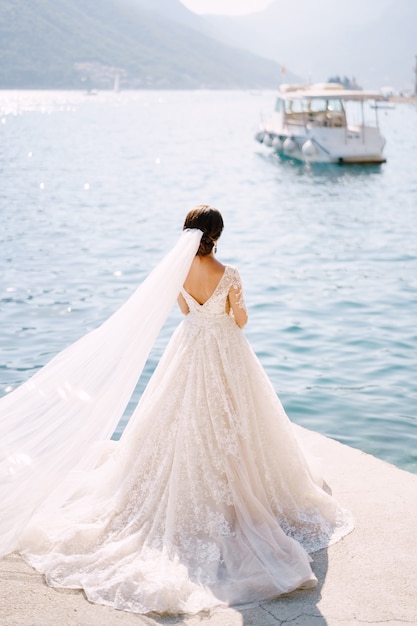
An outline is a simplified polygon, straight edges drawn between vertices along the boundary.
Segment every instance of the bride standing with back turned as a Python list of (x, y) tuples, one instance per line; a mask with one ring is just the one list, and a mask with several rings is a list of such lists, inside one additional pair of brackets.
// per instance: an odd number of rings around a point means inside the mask
[[(194, 613), (221, 605), (233, 605), (271, 598), (301, 587), (314, 587), (317, 581), (311, 569), (309, 554), (340, 539), (352, 529), (351, 517), (335, 500), (315, 484), (286, 415), (271, 384), (241, 330), (248, 320), (239, 273), (234, 267), (220, 263), (213, 255), (224, 225), (220, 212), (203, 204), (190, 211), (185, 220), (183, 237), (193, 237), (194, 245), (177, 299), (184, 318), (173, 336), (119, 442), (112, 442), (95, 449), (95, 468), (77, 465), (53, 493), (38, 503), (19, 534), (17, 547), (34, 567), (45, 574), (48, 585), (83, 589), (90, 601), (133, 612)], [(158, 301), (163, 289), (146, 297)], [(106, 383), (117, 387), (117, 376)]]

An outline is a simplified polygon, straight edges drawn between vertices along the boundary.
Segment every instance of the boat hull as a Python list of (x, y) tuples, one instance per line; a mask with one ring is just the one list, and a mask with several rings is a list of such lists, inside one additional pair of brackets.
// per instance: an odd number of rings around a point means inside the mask
[(330, 129), (319, 129), (319, 132), (313, 132), (308, 129), (296, 132), (291, 129), (275, 129), (267, 128), (263, 129), (257, 134), (256, 139), (265, 146), (280, 156), (298, 161), (315, 163), (366, 164), (379, 164), (387, 161), (382, 153), (385, 141), (376, 127), (352, 127), (352, 128)]

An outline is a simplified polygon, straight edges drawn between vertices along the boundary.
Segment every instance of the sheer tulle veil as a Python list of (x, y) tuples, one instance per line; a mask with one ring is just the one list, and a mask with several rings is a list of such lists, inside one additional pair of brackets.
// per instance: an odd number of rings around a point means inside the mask
[(153, 344), (177, 297), (199, 245), (202, 234), (201, 230), (185, 230), (174, 247), (154, 269), (125, 303), (99, 327), (86, 335), (61, 352), (31, 378), (0, 401), (0, 556), (12, 551), (18, 546), (19, 536), (33, 513), (55, 488), (69, 471), (79, 465), (86, 467), (94, 459), (90, 453), (95, 443), (111, 437), (129, 401)]

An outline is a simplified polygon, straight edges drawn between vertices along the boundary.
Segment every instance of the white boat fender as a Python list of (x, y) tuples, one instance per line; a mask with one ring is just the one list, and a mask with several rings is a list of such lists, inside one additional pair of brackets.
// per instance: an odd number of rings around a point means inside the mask
[(272, 139), (271, 135), (267, 132), (265, 132), (263, 140), (263, 144), (264, 144), (269, 147), (273, 146), (272, 145)]
[(255, 140), (259, 142), (260, 143), (262, 143), (265, 135), (265, 131), (261, 130), (255, 134)]
[(278, 136), (275, 136), (273, 140), (272, 141), (272, 146), (275, 150), (280, 151), (281, 151), (283, 147), (283, 143), (282, 139)]
[(298, 147), (296, 142), (290, 137), (287, 137), (284, 142), (283, 145), (283, 149), (286, 154), (291, 154), (296, 151)]
[(305, 157), (310, 158), (315, 157), (318, 153), (317, 147), (316, 146), (313, 141), (309, 140), (307, 140), (302, 146), (302, 152)]

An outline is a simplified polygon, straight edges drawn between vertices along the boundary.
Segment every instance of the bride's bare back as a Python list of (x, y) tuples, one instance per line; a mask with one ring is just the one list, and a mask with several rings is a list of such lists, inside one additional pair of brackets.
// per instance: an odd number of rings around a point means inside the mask
[[(194, 259), (184, 284), (184, 288), (200, 305), (204, 305), (211, 297), (214, 293), (225, 271), (226, 267), (211, 255), (203, 256), (197, 255)], [(237, 325), (242, 328), (247, 322), (248, 317), (245, 309), (240, 305), (241, 293), (233, 285), (230, 289), (226, 303), (226, 314), (232, 310), (234, 319)], [(178, 301), (181, 310), (185, 315), (189, 313), (189, 308), (183, 296), (180, 294)]]
[(185, 282), (184, 287), (189, 294), (198, 302), (202, 305), (211, 297), (223, 275), (226, 267), (211, 255), (203, 257), (197, 255), (193, 261)]

